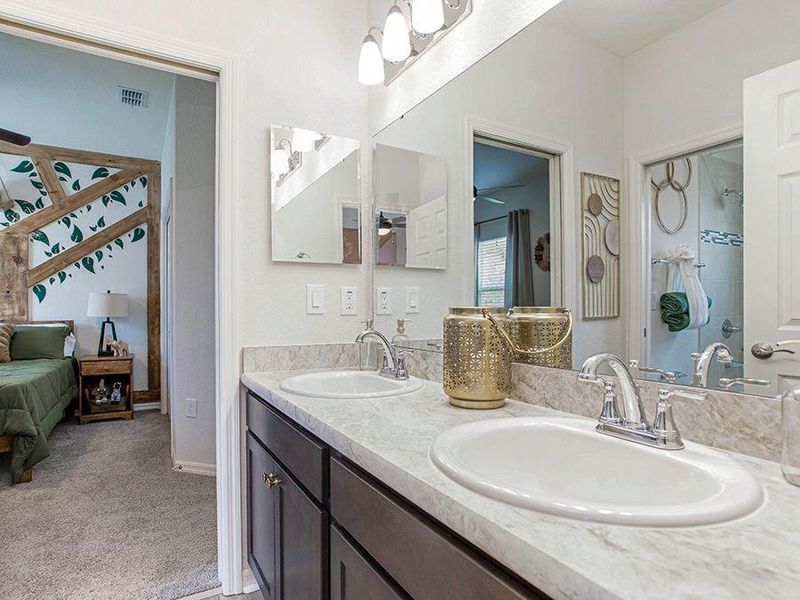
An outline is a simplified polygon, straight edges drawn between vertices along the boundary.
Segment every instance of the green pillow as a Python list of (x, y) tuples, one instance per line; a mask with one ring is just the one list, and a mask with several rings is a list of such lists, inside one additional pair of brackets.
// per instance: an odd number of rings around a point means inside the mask
[(20, 324), (15, 326), (15, 330), (10, 345), (11, 360), (25, 360), (45, 358), (64, 358), (64, 341), (70, 330), (69, 325), (57, 326), (40, 326)]

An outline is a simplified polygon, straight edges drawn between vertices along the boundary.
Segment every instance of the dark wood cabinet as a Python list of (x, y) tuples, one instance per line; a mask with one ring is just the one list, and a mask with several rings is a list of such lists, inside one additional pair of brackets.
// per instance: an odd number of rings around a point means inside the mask
[(248, 560), (265, 600), (523, 600), (547, 598), (374, 478), (337, 454), (306, 430), (253, 394), (247, 394), (247, 468)]
[(411, 598), (380, 572), (379, 568), (373, 565), (371, 561), (347, 539), (342, 531), (334, 525), (331, 529), (330, 543), (331, 583), (331, 600), (406, 600)]
[(280, 465), (252, 434), (248, 434), (248, 560), (265, 600), (324, 600), (327, 596), (328, 530), (329, 526), (328, 513), (316, 503)]

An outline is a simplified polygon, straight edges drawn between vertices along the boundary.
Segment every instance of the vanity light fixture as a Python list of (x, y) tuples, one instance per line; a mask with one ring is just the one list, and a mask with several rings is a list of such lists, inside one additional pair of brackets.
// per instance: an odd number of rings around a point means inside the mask
[[(383, 29), (376, 26), (371, 27), (362, 43), (359, 58), (359, 81), (364, 85), (372, 86), (382, 83), (388, 84), (445, 34), (451, 30), (472, 12), (472, 0), (395, 0), (387, 15)], [(410, 19), (402, 10), (403, 3), (408, 8)], [(379, 45), (375, 32), (379, 32), (381, 36)]]
[(272, 154), (272, 169), (273, 176), (277, 175), (279, 178), (278, 186), (290, 174), (298, 169), (302, 164), (302, 153), (293, 149), (290, 139), (284, 138), (278, 142), (277, 147), (274, 148)]
[(384, 32), (381, 49), (382, 55), (387, 61), (397, 63), (404, 61), (411, 55), (410, 29), (405, 16), (399, 7), (396, 2), (390, 10), (387, 16), (383, 31)]
[(293, 129), (292, 145), (293, 149), (298, 152), (309, 152), (315, 148), (315, 143), (323, 138), (323, 134), (312, 130), (297, 128)]

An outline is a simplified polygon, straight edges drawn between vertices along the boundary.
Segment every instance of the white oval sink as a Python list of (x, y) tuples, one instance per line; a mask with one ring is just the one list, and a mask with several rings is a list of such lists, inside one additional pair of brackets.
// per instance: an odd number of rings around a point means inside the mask
[(403, 395), (417, 391), (423, 387), (423, 382), (414, 377), (404, 380), (396, 380), (381, 376), (374, 372), (354, 371), (328, 371), (303, 374), (291, 377), (281, 382), (280, 386), (283, 391), (306, 396), (324, 398), (377, 398)]
[(483, 495), (514, 505), (554, 515), (589, 521), (639, 526), (670, 527), (705, 525), (731, 520), (749, 514), (763, 504), (763, 491), (753, 477), (733, 460), (716, 451), (688, 442), (683, 450), (672, 451), (650, 448), (595, 432), (595, 422), (582, 419), (556, 418), (507, 418), (470, 423), (445, 431), (432, 444), (430, 455), (435, 465), (454, 481)]

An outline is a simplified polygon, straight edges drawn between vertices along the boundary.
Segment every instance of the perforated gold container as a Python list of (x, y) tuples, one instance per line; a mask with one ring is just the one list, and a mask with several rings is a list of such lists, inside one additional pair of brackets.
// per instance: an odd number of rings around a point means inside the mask
[(566, 308), (554, 307), (513, 307), (508, 314), (507, 329), (515, 349), (514, 361), (535, 365), (564, 369), (572, 369), (572, 320), (570, 311)]
[[(443, 323), (443, 380), (444, 390), (453, 405), (473, 409), (489, 409), (502, 407), (511, 388), (511, 368), (512, 352), (498, 328), (506, 325), (507, 321), (504, 308), (467, 307), (463, 308), (451, 308)], [(484, 315), (484, 310), (493, 316), (495, 323)]]

